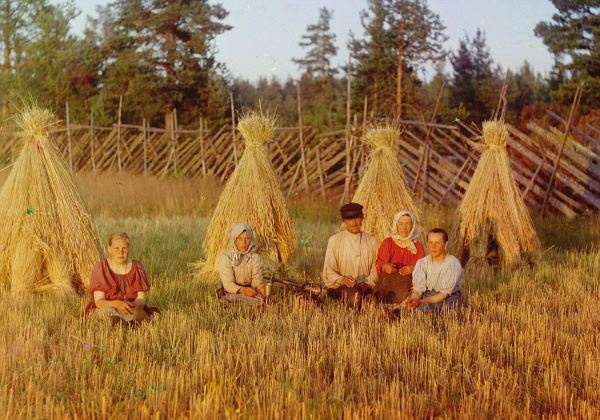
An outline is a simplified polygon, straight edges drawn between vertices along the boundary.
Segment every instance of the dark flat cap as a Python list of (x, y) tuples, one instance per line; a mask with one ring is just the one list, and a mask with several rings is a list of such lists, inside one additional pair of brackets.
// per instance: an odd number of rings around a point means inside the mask
[(349, 219), (360, 218), (364, 217), (363, 212), (363, 206), (357, 203), (351, 202), (344, 205), (340, 208), (340, 211), (342, 219)]

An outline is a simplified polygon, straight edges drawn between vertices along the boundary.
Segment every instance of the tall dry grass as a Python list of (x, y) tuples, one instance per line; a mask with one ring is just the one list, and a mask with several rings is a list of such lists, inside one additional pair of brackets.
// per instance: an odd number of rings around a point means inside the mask
[[(180, 177), (161, 178), (153, 175), (142, 175), (125, 172), (121, 173), (114, 172), (95, 175), (88, 173), (76, 173), (74, 178), (81, 192), (83, 200), (92, 214), (112, 217), (211, 216), (222, 190), (217, 180), (211, 177), (195, 179)], [(334, 198), (326, 200), (312, 196), (308, 197), (295, 196), (287, 200), (291, 216), (317, 220), (336, 221), (338, 216), (338, 200)], [(0, 187), (3, 185), (10, 170), (10, 166), (0, 170)]]
[[(0, 409), (3, 418), (407, 418), (438, 416), (448, 418), (598, 417), (600, 404), (600, 223), (594, 219), (536, 221), (542, 245), (542, 258), (534, 270), (492, 272), (483, 264), (469, 264), (463, 288), (467, 304), (463, 310), (442, 318), (411, 313), (392, 323), (374, 306), (358, 314), (330, 302), (319, 308), (286, 294), (266, 310), (219, 305), (212, 296), (213, 289), (194, 280), (187, 263), (197, 259), (208, 217), (149, 215), (109, 216), (99, 208), (94, 219), (102, 238), (119, 229), (132, 233), (132, 256), (143, 261), (152, 282), (151, 301), (163, 309), (162, 317), (137, 330), (111, 328), (104, 323), (82, 317), (84, 301), (57, 302), (45, 296), (15, 302), (4, 292), (0, 292)], [(318, 278), (328, 236), (339, 227), (332, 209), (323, 220), (315, 217), (309, 201), (307, 212), (299, 202), (291, 206), (299, 242), (297, 270), (310, 280)], [(451, 225), (451, 210), (424, 210), (425, 228)]]
[(205, 215), (213, 209), (218, 199), (221, 189), (213, 178), (199, 179), (191, 179), (183, 177), (161, 179), (160, 177), (136, 174), (115, 172), (96, 175), (86, 173), (76, 174), (76, 180), (92, 214), (101, 214), (107, 216), (122, 216), (139, 217), (140, 215), (157, 216)]

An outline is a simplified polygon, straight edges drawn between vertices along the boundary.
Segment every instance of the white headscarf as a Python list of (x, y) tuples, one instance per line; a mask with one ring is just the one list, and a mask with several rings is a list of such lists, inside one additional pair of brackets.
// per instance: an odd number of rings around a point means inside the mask
[[(256, 252), (257, 248), (254, 239), (254, 235), (252, 229), (249, 225), (241, 223), (233, 224), (229, 232), (229, 244), (227, 252), (230, 258), (232, 266), (238, 266), (244, 258), (249, 261), (252, 253)], [(243, 252), (238, 250), (235, 241), (244, 232), (250, 237), (250, 244), (247, 250)]]
[[(407, 210), (403, 210), (398, 213), (394, 216), (393, 222), (391, 228), (390, 236), (398, 246), (402, 248), (406, 248), (411, 254), (417, 254), (417, 249), (414, 242), (419, 236), (419, 232), (417, 228), (417, 224), (414, 217), (413, 213)], [(402, 216), (409, 216), (412, 221), (412, 229), (410, 233), (405, 237), (401, 236), (398, 232), (397, 227), (399, 221)]]

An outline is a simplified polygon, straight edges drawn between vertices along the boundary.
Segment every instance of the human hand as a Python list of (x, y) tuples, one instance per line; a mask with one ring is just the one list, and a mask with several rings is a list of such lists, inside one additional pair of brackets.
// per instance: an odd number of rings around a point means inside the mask
[(410, 265), (405, 265), (407, 266), (404, 266), (398, 271), (400, 275), (407, 276), (407, 275), (411, 275), (414, 270), (414, 266)]
[(407, 297), (399, 304), (400, 308), (405, 309), (413, 309), (409, 304), (409, 297)]
[(346, 276), (348, 277), (344, 277), (341, 281), (341, 283), (343, 286), (350, 287), (348, 288), (354, 287), (355, 283), (355, 281), (352, 277)]
[(133, 313), (133, 306), (130, 302), (121, 300), (116, 300), (112, 302), (114, 307), (119, 313), (124, 314), (129, 314)]
[(254, 297), (258, 294), (257, 293), (253, 288), (249, 287), (241, 287), (238, 291), (238, 293), (244, 296), (250, 297)]
[(382, 271), (387, 274), (392, 274), (396, 272), (397, 272), (397, 270), (393, 264), (389, 263), (385, 263), (382, 267)]
[(406, 307), (409, 309), (414, 309), (418, 307), (423, 303), (421, 299), (421, 298), (414, 296), (410, 296), (406, 301)]

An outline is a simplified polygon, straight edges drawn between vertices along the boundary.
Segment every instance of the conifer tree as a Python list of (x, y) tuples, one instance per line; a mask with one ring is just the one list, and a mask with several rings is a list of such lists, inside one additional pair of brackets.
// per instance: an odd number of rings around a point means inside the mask
[(600, 108), (600, 31), (600, 0), (551, 0), (557, 11), (550, 22), (544, 21), (538, 23), (535, 28), (534, 33), (541, 38), (548, 49), (555, 56), (555, 65), (551, 79), (553, 99), (565, 104), (570, 103), (578, 85), (583, 82), (584, 86), (582, 104), (584, 111), (591, 108)]
[(121, 95), (127, 95), (130, 107), (142, 109), (145, 114), (153, 116), (160, 114), (164, 117), (165, 126), (170, 127), (172, 120), (172, 110), (176, 108), (180, 118), (188, 113), (197, 115), (198, 110), (205, 115), (210, 114), (207, 99), (212, 92), (219, 91), (219, 84), (224, 82), (222, 70), (223, 66), (217, 62), (213, 42), (216, 37), (232, 27), (222, 22), (229, 14), (220, 4), (202, 0), (183, 0), (175, 2), (166, 0), (116, 0), (103, 9), (99, 23), (103, 33), (103, 44), (105, 48), (106, 64), (104, 84), (114, 101)]

